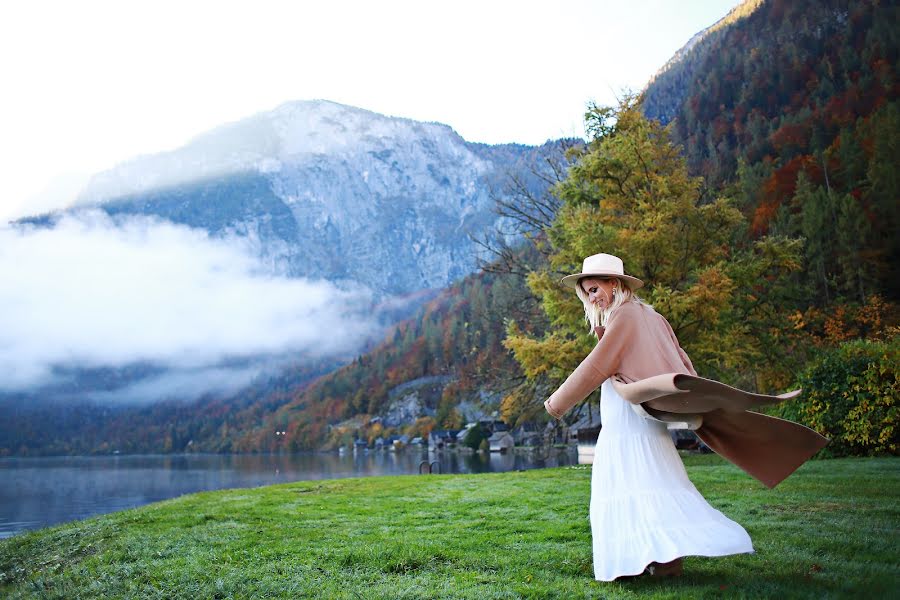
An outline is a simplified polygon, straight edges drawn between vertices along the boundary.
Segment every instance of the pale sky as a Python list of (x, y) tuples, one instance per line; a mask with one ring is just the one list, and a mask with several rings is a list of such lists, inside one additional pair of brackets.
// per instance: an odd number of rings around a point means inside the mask
[(696, 32), (714, 23), (740, 2), (736, 0), (583, 0), (323, 1), (155, 0), (151, 2), (83, 0), (58, 2), (26, 0), (0, 4), (0, 222), (67, 204), (88, 176), (132, 157), (177, 148), (199, 133), (292, 100), (326, 99), (391, 115), (449, 124), (469, 142), (539, 144), (551, 138), (583, 135), (582, 115), (589, 100), (611, 105), (623, 88), (638, 90)]

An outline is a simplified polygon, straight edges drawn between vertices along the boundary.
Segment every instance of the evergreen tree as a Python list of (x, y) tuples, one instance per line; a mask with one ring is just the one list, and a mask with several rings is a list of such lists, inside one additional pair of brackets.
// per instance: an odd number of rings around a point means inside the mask
[(870, 124), (872, 143), (872, 158), (867, 169), (867, 177), (870, 193), (870, 197), (878, 229), (876, 234), (880, 239), (875, 244), (884, 248), (883, 254), (877, 257), (879, 279), (885, 282), (885, 290), (890, 298), (900, 298), (900, 235), (896, 232), (900, 231), (900, 107), (896, 101), (887, 104), (874, 115)]
[(800, 215), (800, 232), (805, 240), (805, 259), (807, 267), (808, 284), (816, 291), (816, 296), (823, 297), (827, 304), (834, 295), (830, 276), (831, 259), (830, 252), (836, 224), (836, 214), (829, 194), (823, 188), (813, 185), (803, 173), (799, 177), (793, 201)]
[(865, 303), (868, 294), (872, 294), (875, 278), (872, 274), (872, 264), (866, 256), (871, 230), (870, 225), (856, 198), (849, 194), (843, 194), (836, 200), (837, 210), (837, 262), (841, 270), (841, 288), (846, 297)]

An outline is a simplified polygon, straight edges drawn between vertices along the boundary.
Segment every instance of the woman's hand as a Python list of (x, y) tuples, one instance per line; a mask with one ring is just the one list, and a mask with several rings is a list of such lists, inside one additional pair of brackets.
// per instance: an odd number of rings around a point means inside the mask
[(558, 420), (560, 420), (564, 416), (553, 408), (550, 403), (550, 398), (544, 401), (544, 406), (546, 411), (552, 416)]

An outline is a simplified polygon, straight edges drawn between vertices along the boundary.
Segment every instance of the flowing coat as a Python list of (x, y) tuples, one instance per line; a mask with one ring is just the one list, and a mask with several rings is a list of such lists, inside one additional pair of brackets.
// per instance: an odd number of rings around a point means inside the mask
[(778, 396), (755, 394), (736, 389), (718, 382), (698, 377), (689, 358), (680, 345), (668, 321), (650, 307), (636, 302), (628, 302), (615, 310), (609, 318), (606, 329), (596, 328), (599, 340), (596, 346), (568, 378), (544, 403), (548, 412), (557, 419), (612, 376), (615, 390), (643, 416), (667, 422), (673, 426), (693, 429), (699, 438), (713, 450), (770, 488), (774, 487), (827, 444), (829, 440), (808, 428), (793, 422), (753, 412), (748, 409), (779, 402), (800, 394), (799, 390)]

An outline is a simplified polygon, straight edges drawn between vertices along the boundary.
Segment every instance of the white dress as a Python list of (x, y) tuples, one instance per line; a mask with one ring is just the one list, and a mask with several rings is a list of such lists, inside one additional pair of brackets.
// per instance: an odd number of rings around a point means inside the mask
[(641, 574), (650, 562), (667, 562), (686, 555), (717, 556), (753, 552), (752, 542), (745, 529), (708, 504), (688, 478), (682, 462), (664, 424), (639, 416), (614, 389), (609, 378), (601, 387), (601, 429), (595, 450), (592, 471), (590, 510), (595, 580), (610, 581), (620, 576)]

